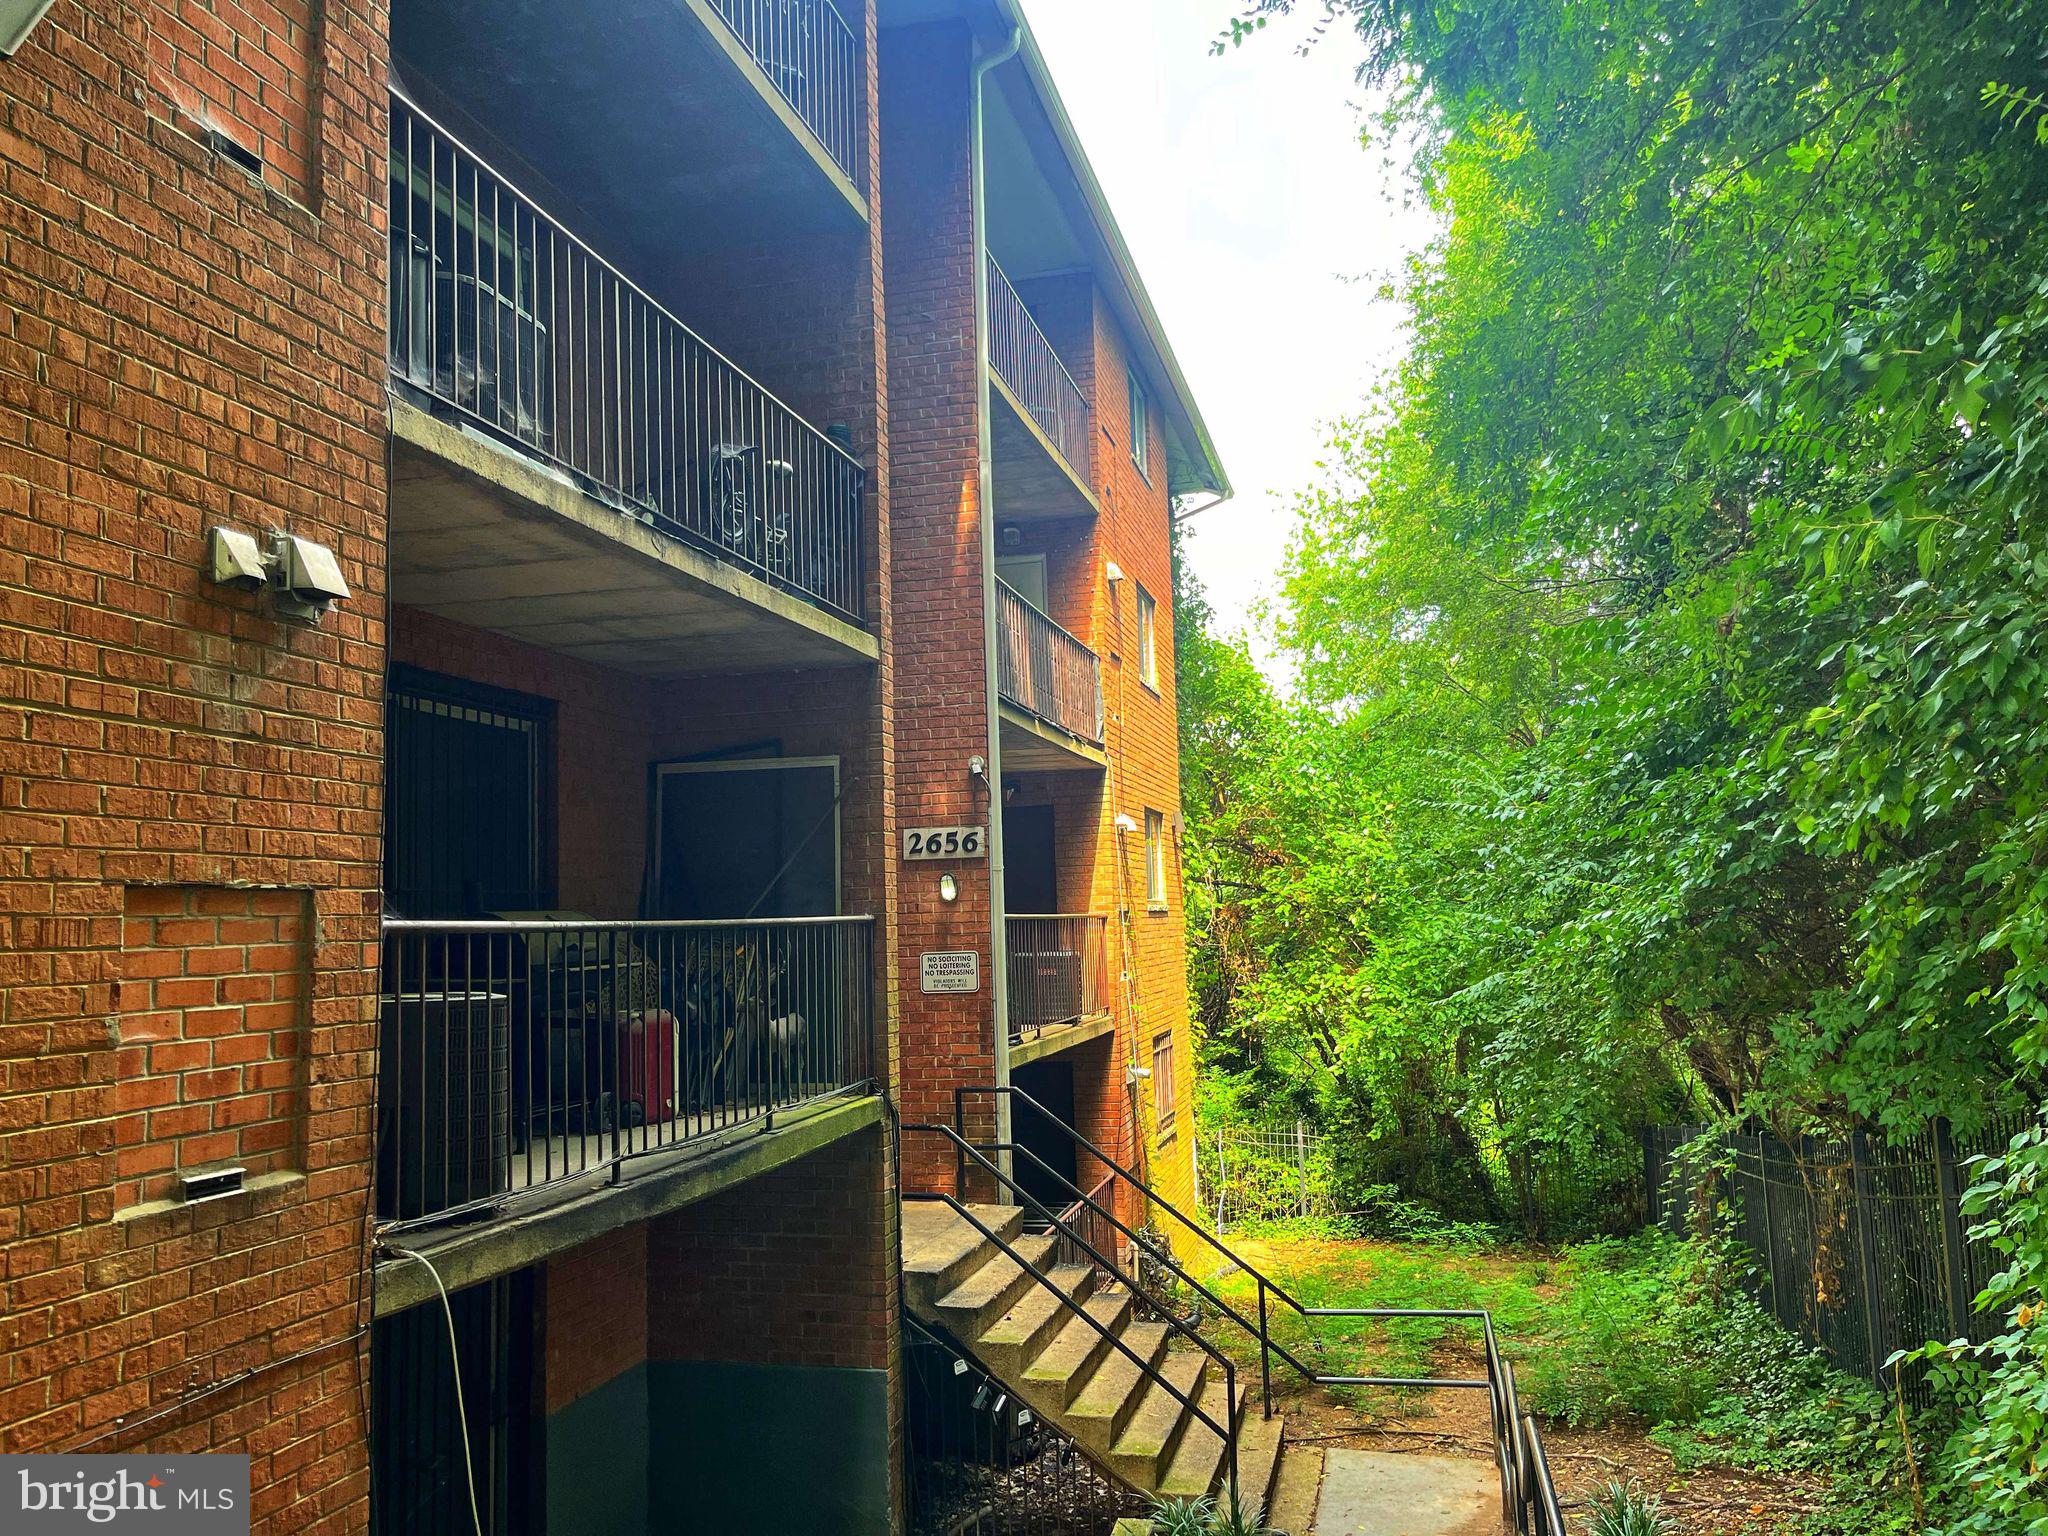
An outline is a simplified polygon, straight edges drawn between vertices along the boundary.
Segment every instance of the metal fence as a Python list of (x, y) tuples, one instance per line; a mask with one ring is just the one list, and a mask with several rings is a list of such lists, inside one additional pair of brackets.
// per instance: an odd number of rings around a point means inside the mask
[(1288, 1126), (1230, 1125), (1196, 1137), (1197, 1177), (1219, 1234), (1232, 1225), (1330, 1215), (1336, 1212), (1330, 1166), (1322, 1136), (1299, 1120)]
[(859, 180), (857, 149), (861, 116), (860, 47), (849, 24), (830, 0), (711, 0), (715, 8), (801, 120), (812, 130), (837, 165), (851, 178)]
[(378, 1215), (386, 1221), (413, 1222), (488, 1205), (520, 1191), (605, 1170), (842, 1093), (872, 1077), (872, 919), (862, 917), (719, 923), (451, 922), (394, 920), (385, 924), (378, 1117)]
[[(1645, 1138), (1645, 1179), (1651, 1222), (1681, 1235), (1698, 1230), (1726, 1203), (1732, 1236), (1757, 1258), (1751, 1292), (1782, 1325), (1819, 1347), (1840, 1370), (1890, 1385), (1884, 1362), (1895, 1352), (1938, 1339), (1986, 1340), (2001, 1328), (2001, 1318), (1974, 1310), (1974, 1300), (2000, 1265), (1995, 1251), (1971, 1238), (1960, 1207), (1971, 1157), (2001, 1151), (2019, 1125), (2001, 1121), (1960, 1146), (1943, 1123), (1914, 1138), (1882, 1143), (1859, 1134), (1842, 1143), (1805, 1138), (1791, 1144), (1763, 1134), (1680, 1127), (1654, 1129)], [(1921, 1385), (1909, 1376), (1904, 1387), (1917, 1398)]]
[(994, 370), (1074, 473), (1085, 483), (1089, 478), (1087, 400), (1000, 266), (991, 255), (987, 259), (989, 295), (990, 363)]
[(1008, 584), (998, 580), (999, 690), (1001, 697), (1074, 736), (1098, 744), (1103, 740), (1103, 708), (1100, 659), (1081, 641), (1053, 621)]
[(1108, 1536), (1117, 1518), (1145, 1513), (1147, 1502), (1101, 1472), (1072, 1440), (1044, 1420), (971, 1359), (905, 1311), (904, 1316), (908, 1529), (912, 1536)]
[(1109, 996), (1105, 968), (1107, 921), (1102, 915), (1011, 916), (1006, 922), (1009, 981), (1010, 1038), (1015, 1042), (1045, 1029), (1091, 1017), (1107, 1009)]
[(861, 464), (703, 341), (408, 100), (394, 92), (391, 105), (389, 359), (393, 381), (576, 477), (586, 491), (629, 515), (841, 616), (859, 620), (864, 604), (860, 530), (866, 478)]

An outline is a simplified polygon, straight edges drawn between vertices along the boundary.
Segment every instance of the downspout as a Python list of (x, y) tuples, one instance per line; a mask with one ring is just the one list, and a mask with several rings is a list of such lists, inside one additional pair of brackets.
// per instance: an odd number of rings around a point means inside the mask
[[(993, 1060), (996, 1085), (1007, 1087), (1011, 1080), (1007, 948), (999, 692), (999, 652), (991, 383), (990, 378), (990, 290), (988, 270), (984, 103), (986, 77), (995, 68), (1015, 57), (1022, 45), (1022, 27), (1013, 27), (1006, 43), (994, 52), (979, 54), (972, 65), (970, 95), (971, 194), (975, 275), (979, 506), (984, 665), (987, 737), (988, 849)], [(995, 1096), (996, 1142), (1007, 1145), (1011, 1141), (1012, 1109), (1008, 1094)], [(1005, 1150), (998, 1159), (1006, 1176), (1013, 1175), (1012, 1156)]]

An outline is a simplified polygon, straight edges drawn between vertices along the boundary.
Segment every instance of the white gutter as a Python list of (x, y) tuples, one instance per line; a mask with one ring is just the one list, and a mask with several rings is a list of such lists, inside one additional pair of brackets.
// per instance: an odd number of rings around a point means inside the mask
[[(988, 846), (991, 928), (990, 939), (994, 1077), (998, 1087), (1007, 1087), (1011, 1080), (1007, 946), (1000, 720), (998, 606), (994, 504), (994, 457), (990, 371), (990, 307), (984, 121), (985, 81), (990, 72), (1016, 55), (1024, 41), (1021, 28), (1013, 28), (1006, 44), (989, 53), (978, 52), (971, 71), (970, 132), (976, 320), (976, 369), (978, 432), (979, 521), (987, 743)], [(996, 1094), (996, 1142), (1010, 1143), (1012, 1118), (1010, 1095)], [(1013, 1173), (1011, 1153), (1003, 1151), (998, 1160), (1006, 1176)], [(1002, 1204), (1011, 1202), (1007, 1189), (1000, 1196)]]

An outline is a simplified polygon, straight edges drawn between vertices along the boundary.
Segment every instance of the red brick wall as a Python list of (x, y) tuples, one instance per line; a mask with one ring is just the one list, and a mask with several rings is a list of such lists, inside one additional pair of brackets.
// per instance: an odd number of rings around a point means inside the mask
[(895, 1202), (888, 1184), (887, 1142), (878, 1130), (852, 1137), (711, 1199), (657, 1220), (649, 1227), (649, 1358), (885, 1370), (893, 1360), (896, 1327)]
[(149, 84), (157, 110), (191, 132), (214, 128), (263, 159), (265, 178), (301, 202), (309, 202), (315, 161), (314, 114), (318, 85), (315, 29), (316, 0), (160, 0), (149, 8)]
[[(1119, 564), (1127, 579), (1114, 586), (1103, 582), (1100, 630), (1111, 773), (1107, 819), (1126, 814), (1139, 829), (1122, 835), (1106, 829), (1098, 867), (1098, 890), (1114, 912), (1119, 885), (1130, 910), (1129, 941), (1115, 956), (1132, 974), (1135, 1011), (1120, 998), (1119, 1061), (1151, 1066), (1154, 1039), (1170, 1032), (1175, 1042), (1178, 1136), (1163, 1146), (1150, 1135), (1157, 1118), (1149, 1082), (1142, 1087), (1138, 1148), (1155, 1188), (1185, 1209), (1192, 1193), (1191, 1124), (1193, 1067), (1186, 988), (1184, 911), (1181, 894), (1179, 769), (1173, 658), (1171, 548), (1163, 421), (1156, 390), (1147, 386), (1151, 419), (1151, 479), (1141, 474), (1130, 455), (1128, 356), (1121, 331), (1098, 294), (1095, 307), (1095, 484), (1103, 509), (1097, 540), (1104, 558)], [(1165, 910), (1150, 910), (1145, 894), (1145, 811), (1164, 814), (1168, 843)], [(1142, 682), (1138, 649), (1138, 586), (1156, 599), (1157, 691)]]
[[(60, 0), (15, 58), (0, 62), (0, 190), (8, 232), (0, 262), (0, 845), (0, 1450), (238, 1449), (254, 1456), (254, 1529), (276, 1535), (360, 1529), (366, 1517), (362, 1320), (380, 812), (383, 603), (384, 10), (379, 0), (327, 0), (291, 95), (320, 104), (300, 156), (323, 167), (316, 212), (253, 182), (165, 120), (156, 25), (195, 8)], [(308, 914), (304, 1102), (295, 1180), (209, 1205), (115, 1218), (145, 1170), (122, 1165), (125, 991), (138, 950), (178, 947), (159, 932), (131, 949), (127, 925), (159, 886), (234, 890), (251, 915), (275, 902)], [(202, 577), (205, 531), (216, 519), (252, 531), (283, 525), (333, 545), (356, 595), (317, 629), (279, 620), (261, 600), (215, 588)], [(248, 991), (286, 971), (242, 961)], [(248, 1031), (215, 1038), (214, 1055), (251, 1048)], [(223, 948), (219, 933), (195, 933), (194, 952)]]
[(546, 1262), (544, 1298), (546, 1412), (553, 1413), (590, 1394), (647, 1359), (649, 1319), (648, 1298), (648, 1226), (636, 1225), (607, 1235)]
[[(892, 524), (895, 631), (900, 643), (896, 685), (897, 811), (899, 826), (987, 824), (992, 814), (988, 790), (968, 775), (969, 758), (987, 753), (979, 512), (975, 272), (967, 115), (969, 39), (959, 26), (937, 25), (890, 30), (882, 41), (883, 196), (892, 414)], [(991, 897), (985, 861), (953, 866), (960, 898), (945, 904), (937, 891), (944, 864), (906, 865), (901, 874), (899, 959), (902, 995), (900, 1103), (904, 1120), (950, 1119), (952, 1084), (993, 1078), (989, 968)], [(926, 997), (919, 994), (919, 956), (938, 950), (978, 952), (983, 986), (972, 996)], [(910, 1189), (951, 1183), (951, 1157), (928, 1136), (905, 1136), (902, 1178)]]
[(232, 1160), (252, 1177), (297, 1167), (305, 1126), (304, 1024), (310, 929), (305, 892), (169, 887), (129, 887), (124, 894), (124, 928), (118, 987), (119, 1081), (117, 1088), (117, 1204), (125, 1208), (172, 1195), (176, 1173)]

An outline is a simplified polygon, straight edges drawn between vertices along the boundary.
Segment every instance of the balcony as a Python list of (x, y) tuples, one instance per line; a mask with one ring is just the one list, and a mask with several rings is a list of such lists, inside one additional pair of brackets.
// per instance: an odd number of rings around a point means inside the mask
[(1104, 722), (1100, 659), (1082, 642), (1032, 605), (1021, 593), (998, 580), (999, 690), (1004, 730), (1004, 764), (1009, 769), (1054, 769), (1103, 765)]
[(716, 923), (682, 922), (387, 921), (383, 955), (377, 1141), (377, 1216), (395, 1226), (436, 1224), (487, 1213), (544, 1190), (620, 1183), (630, 1168), (719, 1143), (865, 1086), (873, 1075), (873, 921), (863, 917)]
[(780, 96), (826, 150), (835, 164), (851, 179), (859, 178), (857, 143), (861, 120), (860, 48), (849, 24), (830, 0), (711, 0), (711, 4)]
[(394, 0), (390, 16), (393, 60), (430, 109), (450, 108), (524, 163), (544, 169), (552, 185), (571, 189), (579, 207), (635, 254), (657, 259), (757, 248), (792, 239), (858, 237), (867, 217), (866, 64), (860, 30), (829, 0), (608, 0), (602, 7), (563, 5), (557, 0)]
[[(672, 672), (745, 664), (753, 648), (762, 664), (826, 664), (875, 649), (862, 630), (864, 466), (723, 357), (409, 100), (392, 96), (389, 354), (398, 437), (417, 452), (395, 472), (392, 559), (395, 600), (606, 664)], [(482, 482), (529, 512), (525, 517), (442, 482), (451, 459), (467, 484)], [(811, 634), (764, 632), (763, 608)], [(503, 451), (479, 461), (477, 443), (502, 444)], [(673, 568), (665, 574), (634, 556), (638, 550)]]
[[(1107, 919), (1099, 915), (1026, 915), (1006, 918), (1010, 1036), (1013, 1046), (1056, 1034), (1063, 1035), (1057, 1042), (1047, 1039), (1044, 1054), (1076, 1041), (1089, 1021), (1108, 1018), (1110, 994), (1105, 963)], [(1019, 1063), (1013, 1050), (1012, 1065)]]
[(992, 423), (996, 461), (995, 514), (1007, 522), (1092, 515), (1100, 509), (1088, 485), (1090, 419), (1087, 399), (993, 255), (986, 257), (989, 298), (989, 360), (995, 409)]

